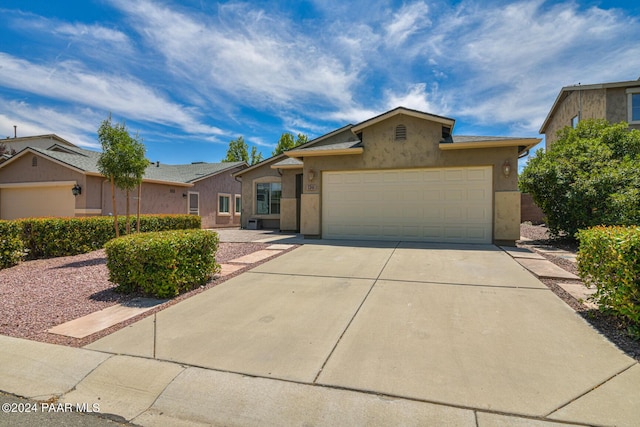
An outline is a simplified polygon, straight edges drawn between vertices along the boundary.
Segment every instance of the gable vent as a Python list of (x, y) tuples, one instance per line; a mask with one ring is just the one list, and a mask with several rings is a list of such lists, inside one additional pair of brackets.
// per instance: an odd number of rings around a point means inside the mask
[(401, 124), (396, 126), (395, 131), (395, 140), (406, 140), (407, 138), (407, 130), (405, 125)]
[(32, 159), (32, 167), (37, 167), (38, 165), (38, 158), (35, 156), (33, 156)]

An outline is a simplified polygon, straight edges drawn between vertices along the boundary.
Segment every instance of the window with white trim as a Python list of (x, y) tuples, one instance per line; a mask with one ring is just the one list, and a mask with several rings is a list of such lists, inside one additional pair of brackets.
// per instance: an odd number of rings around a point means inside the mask
[(235, 215), (240, 215), (241, 213), (241, 195), (235, 195), (235, 209), (234, 211)]
[(197, 192), (189, 192), (188, 195), (188, 213), (191, 215), (199, 215), (199, 193)]
[(218, 213), (224, 215), (230, 215), (230, 195), (228, 194), (219, 194), (218, 197)]
[(640, 87), (636, 88), (631, 88), (626, 90), (627, 95), (628, 99), (628, 122), (634, 124), (640, 124)]
[(577, 126), (579, 122), (579, 116), (577, 115), (571, 119), (571, 127), (575, 129)]
[(281, 182), (268, 182), (264, 183), (256, 183), (256, 214), (261, 215), (269, 215), (280, 214), (280, 202), (282, 190), (281, 189)]

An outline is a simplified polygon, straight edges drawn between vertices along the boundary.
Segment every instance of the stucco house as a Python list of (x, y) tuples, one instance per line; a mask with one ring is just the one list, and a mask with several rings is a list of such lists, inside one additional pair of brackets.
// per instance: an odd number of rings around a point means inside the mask
[[(60, 143), (55, 137), (48, 145), (31, 142), (0, 165), (0, 219), (47, 216), (79, 216), (108, 215), (113, 213), (110, 183), (98, 172), (97, 164), (100, 152), (83, 149), (69, 143)], [(141, 212), (145, 214), (193, 214), (201, 216), (203, 228), (240, 226), (241, 184), (231, 175), (247, 167), (245, 162), (219, 163), (195, 163), (183, 165), (167, 165), (157, 162), (151, 164), (146, 170), (141, 188)], [(125, 193), (118, 190), (116, 196), (118, 214), (125, 214)], [(130, 193), (131, 212), (135, 212), (137, 204), (137, 189)]]
[(605, 119), (611, 123), (628, 122), (630, 128), (640, 129), (640, 79), (630, 81), (568, 86), (562, 88), (540, 129), (540, 133), (545, 135), (546, 147), (550, 147), (557, 139), (557, 132), (567, 126), (575, 127), (580, 120), (591, 119)]
[(465, 136), (453, 135), (455, 119), (399, 107), (355, 125), (348, 125), (234, 174), (242, 181), (242, 226), (246, 228), (261, 223), (264, 228), (275, 228), (285, 231), (298, 231), (306, 237), (340, 239), (393, 240), (474, 243), (512, 243), (520, 237), (520, 194), (517, 187), (517, 163), (520, 156), (541, 141), (537, 138)]

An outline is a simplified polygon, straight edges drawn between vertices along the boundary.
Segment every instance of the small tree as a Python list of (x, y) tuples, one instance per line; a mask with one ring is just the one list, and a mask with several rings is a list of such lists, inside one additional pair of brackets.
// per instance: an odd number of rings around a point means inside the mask
[(551, 233), (556, 236), (564, 232), (571, 239), (579, 229), (600, 225), (630, 225), (640, 223), (640, 130), (629, 130), (627, 123), (610, 124), (604, 120), (583, 120), (575, 129), (567, 127), (559, 132), (558, 139), (547, 152), (539, 150), (524, 169), (519, 181), (520, 189), (531, 194), (534, 200), (546, 216)]
[(257, 151), (257, 149), (254, 145), (251, 150), (250, 159), (250, 165), (254, 165), (262, 161), (263, 159), (262, 153)]
[(226, 157), (222, 162), (233, 162), (242, 161), (247, 162), (249, 161), (248, 146), (243, 137), (241, 136), (236, 139), (230, 141)]
[(112, 123), (112, 118), (110, 114), (108, 119), (104, 120), (98, 130), (98, 138), (103, 148), (98, 161), (98, 168), (101, 174), (108, 178), (111, 184), (115, 234), (119, 237), (119, 228), (117, 214), (117, 207), (115, 191), (116, 187), (126, 191), (126, 232), (130, 232), (129, 219), (129, 192), (141, 183), (144, 172), (148, 164), (145, 154), (145, 149), (137, 133), (133, 138), (129, 134), (124, 123)]
[(1, 143), (0, 144), (0, 155), (7, 154), (12, 156), (16, 154), (16, 150), (14, 149), (9, 149), (5, 144)]
[(222, 162), (232, 162), (243, 161), (253, 165), (262, 161), (262, 154), (258, 152), (256, 147), (254, 145), (251, 150), (251, 154), (249, 156), (248, 149), (248, 144), (243, 140), (245, 139), (241, 136), (236, 139), (230, 141), (226, 157)]
[(288, 132), (284, 132), (281, 136), (275, 149), (272, 154), (274, 156), (278, 155), (295, 147), (303, 144), (307, 142), (308, 140), (307, 136), (303, 134), (298, 134), (296, 139), (294, 141), (294, 135)]

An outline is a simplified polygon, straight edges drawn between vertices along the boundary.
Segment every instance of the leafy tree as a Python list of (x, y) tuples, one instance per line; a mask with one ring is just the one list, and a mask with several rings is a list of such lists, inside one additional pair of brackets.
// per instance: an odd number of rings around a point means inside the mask
[(249, 162), (248, 146), (243, 137), (241, 136), (236, 139), (230, 141), (226, 157), (222, 162), (235, 162), (240, 161)]
[(262, 155), (254, 145), (251, 150), (251, 155), (249, 155), (248, 150), (248, 144), (243, 140), (245, 139), (241, 136), (236, 139), (230, 141), (226, 157), (222, 162), (232, 162), (243, 161), (249, 163), (250, 165), (254, 165), (262, 160)]
[(262, 161), (263, 159), (262, 153), (257, 151), (257, 147), (253, 146), (251, 150), (250, 159), (250, 165), (254, 165)]
[(16, 150), (14, 149), (9, 149), (5, 144), (1, 143), (0, 144), (0, 155), (7, 154), (12, 156), (16, 154)]
[(272, 154), (273, 156), (278, 155), (297, 146), (301, 145), (307, 142), (308, 140), (307, 136), (303, 134), (298, 134), (296, 139), (294, 141), (294, 135), (288, 132), (284, 132), (281, 136), (275, 149)]
[[(115, 187), (126, 191), (126, 232), (130, 233), (129, 218), (129, 192), (136, 187), (140, 188), (144, 172), (149, 163), (145, 156), (145, 148), (138, 134), (132, 137), (129, 133), (124, 123), (112, 123), (111, 115), (102, 123), (98, 130), (98, 138), (103, 148), (98, 161), (98, 170), (111, 181), (115, 233), (119, 236)], [(139, 219), (140, 203), (138, 203), (138, 223), (137, 228), (139, 232)]]
[(539, 150), (524, 169), (519, 181), (520, 189), (531, 194), (534, 200), (546, 216), (551, 233), (557, 236), (565, 233), (572, 239), (578, 230), (598, 225), (631, 225), (640, 224), (640, 131), (628, 129), (627, 123), (610, 124), (604, 120), (585, 120), (580, 122), (576, 128), (566, 127), (558, 133), (558, 139), (547, 152)]

